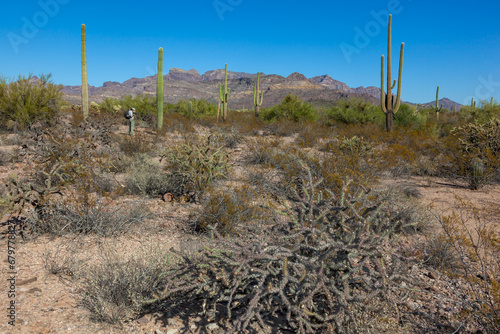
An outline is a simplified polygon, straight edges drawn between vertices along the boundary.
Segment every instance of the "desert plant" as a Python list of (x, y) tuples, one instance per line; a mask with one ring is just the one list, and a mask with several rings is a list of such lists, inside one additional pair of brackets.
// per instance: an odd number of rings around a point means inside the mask
[(240, 235), (249, 228), (246, 224), (255, 220), (262, 218), (263, 213), (261, 209), (251, 203), (256, 198), (256, 194), (247, 187), (241, 187), (236, 189), (220, 190), (211, 189), (202, 203), (202, 209), (200, 213), (196, 218), (194, 222), (195, 230), (207, 233), (215, 228), (221, 235)]
[(230, 92), (230, 89), (228, 88), (227, 81), (227, 62), (225, 65), (225, 69), (224, 74), (225, 72), (224, 79), (224, 90), (221, 85), (220, 83), (219, 86), (219, 96), (221, 108), (218, 113), (217, 117), (219, 120), (220, 114), (219, 116), (219, 112), (222, 112), (222, 121), (225, 122), (227, 118), (228, 108), (228, 96)]
[(500, 329), (500, 235), (492, 223), (491, 213), (496, 207), (489, 207), (479, 208), (460, 198), (457, 198), (457, 206), (459, 211), (455, 211), (450, 215), (443, 216), (440, 222), (448, 241), (452, 244), (459, 258), (459, 270), (452, 271), (452, 277), (459, 277), (465, 280), (466, 292), (459, 295), (461, 302), (461, 314), (465, 323), (473, 321), (483, 333), (498, 333)]
[(436, 98), (435, 107), (433, 107), (434, 110), (436, 114), (436, 119), (439, 119), (439, 113), (442, 109), (442, 104), (440, 107), (439, 105), (439, 86), (437, 86), (436, 94)]
[(116, 323), (132, 318), (138, 315), (146, 301), (153, 298), (155, 292), (166, 283), (166, 274), (173, 261), (173, 256), (159, 245), (152, 245), (142, 248), (138, 255), (127, 258), (118, 256), (116, 250), (106, 249), (100, 255), (100, 261), (95, 265), (82, 271), (77, 278), (82, 280), (81, 298), (82, 303), (91, 313), (93, 319), (101, 322)]
[(223, 145), (219, 142), (215, 136), (210, 135), (207, 137), (195, 137), (179, 145), (166, 149), (161, 158), (167, 160), (167, 170), (172, 178), (182, 181), (179, 186), (183, 192), (189, 192), (197, 199), (212, 181), (228, 177), (230, 166), (229, 155), (224, 149)]
[(81, 95), (82, 97), (82, 109), (85, 120), (88, 117), (89, 109), (88, 91), (87, 72), (86, 46), (86, 28), (85, 24), (81, 24), (81, 59), (82, 81)]
[(266, 121), (278, 121), (289, 120), (294, 122), (309, 121), (314, 121), (318, 118), (318, 114), (312, 105), (308, 103), (303, 102), (297, 95), (288, 94), (282, 101), (280, 105), (278, 105), (268, 108), (263, 109), (261, 113), (261, 117)]
[(54, 124), (59, 113), (62, 102), (62, 86), (54, 84), (51, 80), (51, 75), (42, 75), (38, 78), (31, 75), (27, 77), (19, 76), (17, 80), (9, 83), (5, 78), (0, 78), (0, 121), (2, 127), (22, 129), (33, 125), (38, 122), (49, 124)]
[(157, 91), (156, 95), (157, 105), (157, 116), (158, 120), (157, 123), (157, 127), (160, 131), (161, 130), (163, 126), (163, 70), (163, 48), (160, 47), (158, 51), (158, 64), (157, 87)]
[[(257, 74), (257, 80), (254, 85), (253, 96), (253, 102), (255, 110), (255, 116), (258, 117), (259, 117), (259, 111), (263, 101), (263, 92), (260, 92), (259, 89), (259, 71)], [(260, 95), (260, 99), (259, 97)]]
[(333, 121), (345, 124), (365, 124), (370, 123), (383, 124), (383, 117), (380, 111), (380, 108), (362, 99), (354, 98), (342, 99), (336, 102), (335, 105), (327, 109), (322, 112), (323, 119), (323, 123), (329, 126), (334, 124)]
[(386, 128), (388, 132), (392, 131), (392, 123), (394, 114), (398, 111), (401, 101), (401, 88), (403, 61), (404, 43), (401, 43), (401, 47), (400, 56), (398, 80), (397, 94), (394, 102), (391, 89), (395, 87), (396, 81), (392, 82), (391, 61), (391, 32), (392, 14), (389, 15), (388, 32), (388, 43), (387, 66), (387, 93), (385, 92), (384, 85), (384, 54), (381, 58), (381, 105), (382, 109), (386, 115)]
[(494, 119), (484, 124), (474, 124), (470, 123), (464, 126), (452, 129), (452, 134), (459, 138), (460, 148), (455, 154), (454, 160), (458, 175), (465, 178), (472, 189), (478, 189), (483, 185), (493, 180), (497, 179), (500, 168), (500, 163), (498, 159), (500, 152), (500, 120)]
[(213, 317), (224, 308), (228, 332), (244, 332), (256, 323), (264, 330), (276, 332), (277, 327), (299, 333), (317, 333), (321, 332), (358, 333), (364, 329), (367, 312), (374, 314), (385, 309), (380, 305), (394, 305), (393, 291), (404, 278), (397, 272), (403, 268), (397, 255), (386, 248), (387, 241), (395, 237), (394, 228), (383, 212), (383, 200), (364, 190), (350, 196), (347, 181), (341, 193), (335, 194), (331, 193), (327, 201), (316, 188), (320, 182), (314, 182), (310, 173), (301, 189), (297, 189), (292, 206), (283, 212), (284, 220), (252, 237), (247, 241), (222, 239), (215, 229), (213, 242), (198, 253), (202, 260), (193, 263), (188, 257), (170, 277), (163, 291), (152, 302), (175, 299), (177, 293), (203, 299), (204, 311)]

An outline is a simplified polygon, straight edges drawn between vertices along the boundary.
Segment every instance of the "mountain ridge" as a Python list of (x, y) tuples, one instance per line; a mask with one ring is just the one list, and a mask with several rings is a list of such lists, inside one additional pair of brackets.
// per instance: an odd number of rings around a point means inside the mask
[[(263, 107), (269, 107), (279, 103), (288, 94), (297, 95), (306, 102), (319, 106), (329, 106), (339, 99), (354, 98), (361, 98), (372, 103), (379, 103), (380, 95), (380, 89), (374, 86), (353, 88), (342, 82), (334, 79), (328, 74), (309, 78), (298, 72), (293, 72), (287, 78), (280, 75), (260, 73), (260, 88), (264, 93), (264, 100)], [(224, 79), (224, 69), (209, 70), (202, 74), (195, 69), (186, 70), (173, 67), (164, 76), (164, 102), (175, 103), (182, 99), (205, 99), (210, 102), (218, 103), (218, 88)], [(126, 95), (135, 96), (145, 94), (156, 95), (157, 74), (141, 78), (133, 77), (122, 82), (106, 81), (100, 87), (89, 86), (89, 100), (100, 103), (106, 98), (119, 98)], [(239, 109), (244, 108), (253, 109), (253, 88), (257, 74), (228, 71), (228, 85), (231, 89), (230, 96), (232, 108)], [(75, 104), (81, 103), (81, 85), (63, 86), (62, 91), (68, 101)], [(458, 109), (460, 105), (444, 97), (440, 103), (446, 108), (450, 108), (456, 104)], [(430, 102), (419, 105), (427, 106), (432, 105), (436, 102)]]

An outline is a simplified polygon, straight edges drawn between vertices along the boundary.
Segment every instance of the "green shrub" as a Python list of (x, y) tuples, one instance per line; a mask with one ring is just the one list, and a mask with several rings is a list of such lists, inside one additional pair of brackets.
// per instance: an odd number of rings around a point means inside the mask
[(282, 101), (280, 105), (277, 105), (269, 108), (265, 108), (261, 109), (260, 116), (266, 121), (285, 120), (291, 120), (295, 122), (306, 121), (313, 121), (317, 119), (318, 115), (316, 111), (312, 105), (308, 103), (303, 102), (297, 95), (292, 95), (288, 94)]
[(9, 83), (5, 78), (0, 78), (0, 125), (12, 128), (16, 127), (21, 128), (30, 127), (34, 122), (53, 123), (57, 115), (59, 114), (62, 101), (61, 85), (55, 85), (51, 80), (51, 74), (42, 76), (37, 80), (30, 75), (27, 77), (19, 76), (17, 80)]
[(361, 124), (374, 123), (382, 125), (384, 124), (385, 118), (381, 108), (359, 98), (352, 98), (350, 99), (343, 99), (336, 102), (334, 106), (323, 111), (323, 122), (327, 125), (331, 125), (335, 122), (346, 124)]
[(398, 111), (394, 116), (394, 124), (405, 127), (410, 127), (413, 129), (422, 129), (427, 121), (427, 114), (423, 112), (418, 112), (415, 107), (408, 104), (402, 103)]
[(191, 118), (200, 118), (206, 116), (216, 116), (217, 112), (217, 106), (208, 102), (204, 99), (196, 100), (198, 99), (193, 99), (187, 100), (183, 99), (172, 105), (168, 105), (168, 109), (178, 113), (188, 118), (189, 118), (189, 102), (193, 103), (192, 104), (192, 113)]

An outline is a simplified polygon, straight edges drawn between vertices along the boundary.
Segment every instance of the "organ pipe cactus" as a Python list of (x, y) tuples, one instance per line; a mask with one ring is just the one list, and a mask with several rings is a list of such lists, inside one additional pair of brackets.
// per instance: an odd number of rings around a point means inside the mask
[(88, 92), (87, 71), (86, 48), (86, 28), (85, 24), (81, 24), (81, 59), (82, 81), (81, 93), (82, 97), (82, 108), (84, 119), (87, 119), (89, 112)]
[(397, 91), (397, 94), (394, 102), (391, 90), (396, 86), (396, 79), (392, 83), (391, 60), (391, 31), (392, 15), (389, 15), (388, 32), (388, 44), (387, 67), (387, 93), (385, 93), (384, 82), (384, 54), (381, 58), (381, 105), (382, 109), (386, 115), (386, 128), (388, 132), (392, 131), (393, 117), (394, 115), (399, 109), (401, 101), (401, 89), (402, 73), (403, 63), (404, 43), (401, 43), (400, 56)]
[(157, 118), (158, 116), (157, 126), (158, 130), (161, 130), (163, 126), (163, 48), (160, 47), (158, 51), (158, 63), (157, 86)]
[[(257, 73), (257, 79), (256, 83), (254, 83), (253, 97), (254, 101), (255, 112), (255, 116), (258, 117), (259, 115), (260, 106), (262, 105), (263, 99), (263, 92), (259, 92), (259, 73)], [(260, 98), (259, 100), (259, 96), (260, 94)]]
[(230, 92), (230, 89), (228, 89), (227, 80), (227, 62), (225, 65), (224, 85), (224, 89), (222, 89), (222, 87), (219, 83), (219, 97), (221, 105), (221, 111), (218, 112), (223, 112), (222, 113), (222, 121), (226, 121), (228, 110), (227, 103), (228, 105), (228, 96)]

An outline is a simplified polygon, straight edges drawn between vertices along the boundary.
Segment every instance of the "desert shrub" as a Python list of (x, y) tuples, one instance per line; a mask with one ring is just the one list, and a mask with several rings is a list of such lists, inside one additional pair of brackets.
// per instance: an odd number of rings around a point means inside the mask
[(452, 159), (458, 176), (465, 178), (468, 184), (471, 189), (477, 189), (488, 183), (499, 179), (500, 167), (500, 162), (498, 158), (500, 154), (500, 119), (491, 119), (488, 123), (480, 124), (469, 124), (452, 130), (452, 134), (459, 140), (460, 148), (453, 153), (454, 155)]
[(458, 211), (454, 211), (451, 215), (443, 216), (440, 222), (448, 242), (452, 244), (459, 258), (459, 270), (452, 271), (451, 276), (464, 279), (466, 286), (466, 293), (460, 294), (462, 315), (465, 323), (473, 322), (484, 333), (498, 333), (500, 329), (500, 235), (493, 222), (492, 214), (497, 207), (487, 207), (479, 208), (462, 199), (457, 198)]
[(120, 114), (118, 115), (122, 117), (121, 112), (126, 110), (121, 110), (123, 109), (119, 99), (112, 98), (108, 97), (106, 97), (103, 102), (100, 103), (98, 107), (102, 111), (111, 114)]
[(259, 117), (261, 117), (266, 121), (271, 121), (282, 120), (287, 119), (295, 122), (308, 121), (313, 121), (317, 119), (318, 115), (315, 109), (308, 103), (303, 102), (297, 95), (292, 95), (288, 94), (282, 101), (281, 104), (268, 108), (262, 108)]
[(334, 106), (322, 112), (322, 122), (327, 125), (332, 125), (336, 122), (347, 124), (364, 124), (369, 123), (384, 124), (384, 115), (380, 107), (374, 105), (360, 98), (352, 98), (350, 99), (343, 99), (336, 102)]
[(246, 224), (255, 220), (262, 218), (263, 212), (253, 203), (256, 198), (256, 193), (252, 191), (247, 187), (235, 188), (237, 189), (219, 190), (212, 189), (206, 193), (205, 198), (202, 202), (202, 209), (195, 221), (195, 230), (207, 233), (212, 229), (216, 229), (221, 235), (239, 235), (248, 230)]
[(273, 155), (280, 143), (279, 141), (267, 138), (258, 138), (251, 141), (249, 139), (247, 142), (247, 148), (245, 156), (246, 163), (253, 165), (257, 165), (270, 166), (273, 160)]
[(145, 154), (152, 153), (155, 147), (154, 138), (144, 133), (140, 132), (136, 132), (133, 136), (125, 135), (121, 136), (118, 140), (119, 148), (121, 152), (128, 156), (133, 156), (139, 154)]
[(223, 143), (224, 147), (229, 148), (235, 148), (241, 143), (243, 138), (241, 134), (237, 128), (233, 126), (229, 126), (231, 127), (219, 127), (212, 129), (212, 134), (219, 137), (219, 140)]
[(189, 102), (193, 103), (192, 104), (192, 113), (191, 118), (199, 118), (207, 116), (216, 116), (217, 112), (217, 106), (209, 102), (204, 99), (192, 99), (188, 100), (182, 99), (176, 103), (168, 108), (168, 109), (180, 114), (189, 119)]
[(159, 164), (151, 160), (149, 156), (145, 154), (140, 154), (134, 158), (126, 172), (125, 185), (129, 193), (152, 196), (153, 197), (167, 193), (173, 189), (167, 174), (161, 172), (161, 168)]
[(440, 233), (438, 234), (434, 234), (430, 236), (419, 246), (423, 260), (425, 264), (430, 266), (443, 272), (455, 272), (461, 268), (460, 259), (452, 242), (445, 234)]
[(156, 291), (167, 282), (166, 272), (173, 261), (172, 256), (159, 245), (142, 249), (138, 255), (128, 258), (119, 257), (115, 251), (108, 250), (101, 255), (101, 261), (81, 273), (77, 278), (82, 280), (81, 299), (82, 303), (91, 313), (92, 320), (111, 323), (116, 323), (136, 317), (142, 310), (142, 306), (152, 299)]
[(37, 122), (52, 124), (59, 113), (62, 100), (61, 85), (54, 84), (51, 80), (51, 75), (41, 75), (38, 80), (30, 75), (27, 77), (19, 76), (17, 80), (9, 83), (5, 78), (0, 78), (0, 121), (2, 127), (6, 126), (10, 128), (23, 128), (28, 127)]
[(302, 128), (298, 132), (295, 142), (299, 147), (314, 147), (322, 142), (322, 140), (326, 138), (331, 137), (331, 129), (328, 128), (317, 123), (305, 122), (301, 122)]
[(195, 136), (186, 139), (184, 143), (166, 149), (162, 156), (167, 162), (167, 170), (172, 178), (180, 181), (176, 193), (181, 192), (188, 192), (197, 197), (215, 180), (227, 178), (230, 170), (229, 154), (225, 150), (223, 144), (216, 136), (211, 135), (202, 137)]
[(418, 112), (415, 107), (404, 103), (401, 103), (399, 110), (394, 115), (393, 124), (404, 127), (409, 127), (413, 129), (423, 129), (427, 121), (427, 114), (424, 112)]
[(195, 132), (193, 125), (194, 122), (190, 122), (189, 119), (181, 114), (173, 112), (164, 113), (164, 121), (162, 133), (167, 133), (178, 132), (182, 134), (187, 133), (191, 133)]
[(496, 102), (491, 103), (486, 101), (481, 101), (480, 106), (462, 106), (459, 114), (462, 122), (467, 123), (485, 123), (489, 121), (494, 118), (500, 118), (500, 105)]
[(199, 253), (201, 261), (194, 263), (187, 257), (171, 275), (158, 301), (175, 302), (177, 296), (202, 299), (211, 317), (226, 318), (227, 331), (240, 333), (256, 326), (267, 332), (276, 332), (277, 328), (298, 333), (317, 333), (324, 332), (357, 333), (367, 330), (368, 315), (380, 314), (394, 306), (394, 291), (403, 279), (399, 271), (404, 269), (396, 252), (387, 249), (387, 242), (395, 237), (394, 229), (383, 209), (383, 199), (369, 192), (361, 191), (351, 196), (348, 182), (339, 194), (330, 193), (328, 201), (322, 195), (322, 191), (316, 191), (317, 184), (309, 173), (309, 178), (302, 182), (303, 187), (295, 192), (294, 200), (283, 213), (283, 219), (251, 236), (250, 241), (223, 238), (214, 230), (215, 240)]

